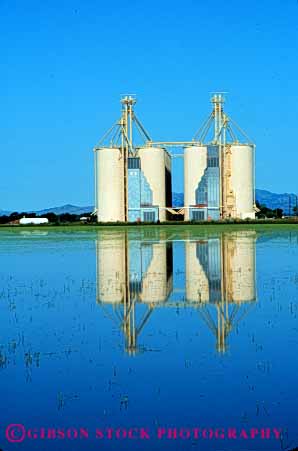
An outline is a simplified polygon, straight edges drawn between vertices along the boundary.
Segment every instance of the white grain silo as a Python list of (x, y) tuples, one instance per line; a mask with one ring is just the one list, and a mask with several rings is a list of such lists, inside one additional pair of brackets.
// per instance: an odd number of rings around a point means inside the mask
[(242, 219), (251, 218), (251, 219), (255, 217), (254, 202), (254, 146), (237, 144), (231, 146), (231, 178), (230, 185), (234, 194), (235, 204), (235, 209), (236, 217)]
[(167, 197), (166, 170), (170, 171), (170, 159), (166, 150), (158, 147), (141, 147), (138, 152), (141, 162), (141, 169), (150, 186), (152, 193), (152, 206), (158, 207), (158, 218), (161, 222), (166, 220), (166, 203)]
[(124, 234), (111, 238), (107, 233), (102, 235), (98, 235), (96, 242), (96, 261), (97, 291), (96, 296), (97, 302), (102, 303), (118, 304), (125, 301), (126, 277), (126, 243)]
[(201, 179), (207, 166), (207, 146), (189, 146), (184, 149), (184, 201), (185, 211), (184, 220), (190, 220), (190, 207), (196, 205), (196, 190)]
[(125, 220), (124, 209), (124, 159), (120, 148), (96, 148), (95, 151), (96, 177), (96, 206), (98, 222), (112, 222), (123, 221)]

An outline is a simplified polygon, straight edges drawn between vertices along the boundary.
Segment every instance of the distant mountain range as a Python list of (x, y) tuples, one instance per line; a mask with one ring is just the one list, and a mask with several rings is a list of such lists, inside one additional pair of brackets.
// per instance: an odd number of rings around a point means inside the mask
[[(28, 211), (28, 213), (34, 213), (39, 216), (46, 215), (44, 214), (50, 213), (54, 213), (58, 215), (64, 214), (65, 213), (76, 214), (78, 215), (92, 212), (94, 210), (93, 206), (82, 207), (76, 206), (69, 204), (64, 205), (59, 207), (55, 207), (47, 209), (41, 210), (32, 211)], [(0, 210), (0, 216), (9, 215), (13, 212), (8, 211)]]
[(173, 192), (172, 195), (172, 203), (174, 207), (179, 207), (184, 206), (184, 194), (182, 193), (177, 193)]
[(55, 213), (56, 215), (60, 215), (66, 213), (74, 214), (81, 215), (79, 214), (89, 213), (93, 212), (94, 208), (93, 206), (82, 207), (76, 206), (70, 204), (66, 204), (66, 205), (59, 207), (55, 207), (43, 210), (35, 211), (33, 212), (35, 213), (39, 216), (49, 213)]
[[(265, 205), (271, 209), (281, 208), (285, 214), (289, 214), (289, 212), (293, 213), (293, 207), (295, 206), (298, 199), (295, 194), (291, 193), (287, 193), (279, 194), (270, 192), (266, 190), (256, 189), (256, 199), (261, 205)], [(179, 207), (184, 205), (184, 197), (183, 193), (173, 193), (172, 199), (173, 201), (173, 206)]]
[(285, 214), (293, 214), (293, 207), (297, 205), (298, 201), (297, 195), (290, 193), (277, 194), (266, 190), (256, 189), (256, 199), (261, 205), (265, 205), (271, 209), (281, 208)]
[[(256, 199), (261, 205), (265, 205), (269, 208), (274, 209), (279, 208), (283, 209), (284, 213), (287, 214), (291, 211), (291, 214), (294, 206), (296, 206), (297, 198), (295, 194), (291, 193), (287, 193), (279, 194), (270, 192), (266, 190), (256, 189)], [(63, 206), (29, 212), (27, 213), (36, 213), (36, 215), (41, 216), (48, 213), (54, 213), (60, 215), (65, 213), (76, 214), (78, 215), (92, 212), (95, 208), (92, 206), (88, 206), (84, 207), (76, 206), (69, 204), (63, 205)], [(173, 193), (172, 198), (173, 206), (178, 207), (184, 205), (184, 197), (183, 193)], [(12, 212), (0, 210), (0, 216), (8, 215)]]
[(7, 215), (7, 216), (11, 214), (11, 212), (3, 210), (0, 210), (0, 216), (3, 216)]

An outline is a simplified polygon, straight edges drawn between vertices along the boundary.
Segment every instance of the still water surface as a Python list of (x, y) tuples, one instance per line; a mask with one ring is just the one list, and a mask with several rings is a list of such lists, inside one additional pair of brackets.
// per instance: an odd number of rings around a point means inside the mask
[[(291, 449), (298, 445), (297, 382), (298, 322), (298, 233), (285, 231), (277, 233), (249, 231), (207, 232), (201, 229), (141, 228), (133, 229), (106, 229), (98, 231), (66, 232), (22, 230), (12, 233), (2, 231), (0, 237), (0, 310), (1, 314), (0, 343), (0, 397), (1, 401), (0, 448), (19, 450), (91, 450), (95, 449), (124, 450), (270, 450)], [(249, 431), (254, 428), (284, 429), (281, 440), (261, 440), (260, 435), (253, 439), (196, 438), (194, 429), (219, 430), (227, 436), (228, 428)], [(135, 428), (133, 435), (138, 435), (143, 426), (150, 434), (150, 439), (124, 439), (96, 437), (96, 429), (106, 434), (106, 427), (127, 429)], [(9, 443), (5, 437), (5, 429), (11, 423), (22, 424), (29, 432), (21, 443)], [(155, 437), (158, 428), (183, 430), (184, 438)], [(43, 438), (49, 429), (70, 430), (71, 438)], [(73, 438), (80, 427), (89, 433), (89, 437)], [(23, 429), (14, 431), (14, 438), (23, 440)]]

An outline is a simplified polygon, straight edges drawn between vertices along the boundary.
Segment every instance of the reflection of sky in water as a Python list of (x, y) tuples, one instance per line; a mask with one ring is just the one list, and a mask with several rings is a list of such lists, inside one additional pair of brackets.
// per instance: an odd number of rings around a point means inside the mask
[[(288, 427), (292, 448), (298, 445), (296, 411), (297, 401), (296, 368), (297, 354), (297, 282), (298, 234), (291, 232), (275, 233), (236, 232), (210, 235), (180, 229), (141, 229), (131, 232), (112, 231), (69, 233), (53, 233), (33, 236), (2, 232), (0, 239), (1, 274), (0, 304), (1, 318), (0, 364), (2, 411), (1, 425), (20, 422), (28, 426), (85, 426), (90, 430), (96, 426), (143, 426), (153, 428), (157, 425), (197, 427)], [(42, 449), (182, 449), (231, 450), (282, 449), (279, 442), (251, 441), (246, 443), (205, 441), (129, 443), (124, 441), (100, 442), (90, 440), (86, 442), (42, 442)], [(1, 428), (0, 445), (4, 449), (41, 449), (40, 441), (28, 441), (20, 445), (10, 445), (5, 442)]]

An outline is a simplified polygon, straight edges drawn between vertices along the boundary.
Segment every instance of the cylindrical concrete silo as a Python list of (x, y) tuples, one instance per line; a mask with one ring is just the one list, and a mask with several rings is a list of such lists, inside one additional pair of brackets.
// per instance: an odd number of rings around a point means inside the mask
[(165, 221), (166, 219), (166, 173), (165, 164), (166, 166), (165, 155), (165, 150), (161, 148), (155, 147), (144, 147), (139, 149), (139, 155), (141, 162), (141, 169), (149, 184), (152, 191), (153, 205), (159, 207), (159, 221)]
[(190, 217), (189, 212), (189, 207), (196, 204), (196, 190), (201, 179), (207, 166), (207, 146), (189, 146), (184, 149), (184, 206), (186, 207), (185, 212), (184, 219), (189, 221)]
[(105, 236), (102, 237), (98, 236), (96, 243), (96, 275), (97, 283), (96, 296), (97, 302), (114, 304), (121, 303), (125, 300), (126, 275), (125, 266), (125, 235), (118, 236), (120, 237), (110, 239)]
[(185, 241), (185, 260), (186, 296), (186, 300), (190, 302), (195, 302), (204, 304), (209, 302), (209, 283), (208, 278), (197, 256), (197, 243), (195, 242)]
[(168, 293), (167, 272), (167, 253), (166, 242), (161, 242), (152, 244), (152, 249), (153, 253), (151, 262), (146, 272), (143, 276), (142, 283), (142, 290), (140, 294), (140, 298), (141, 302), (148, 303), (155, 303), (164, 302), (167, 298)]
[(96, 174), (97, 210), (97, 218), (98, 222), (112, 222), (123, 221), (125, 220), (124, 209), (124, 160), (120, 148), (99, 148), (95, 150), (96, 154)]
[(243, 219), (248, 218), (255, 218), (254, 205), (254, 147), (250, 145), (244, 145), (239, 144), (231, 146), (231, 187), (234, 193), (235, 197), (236, 217)]

